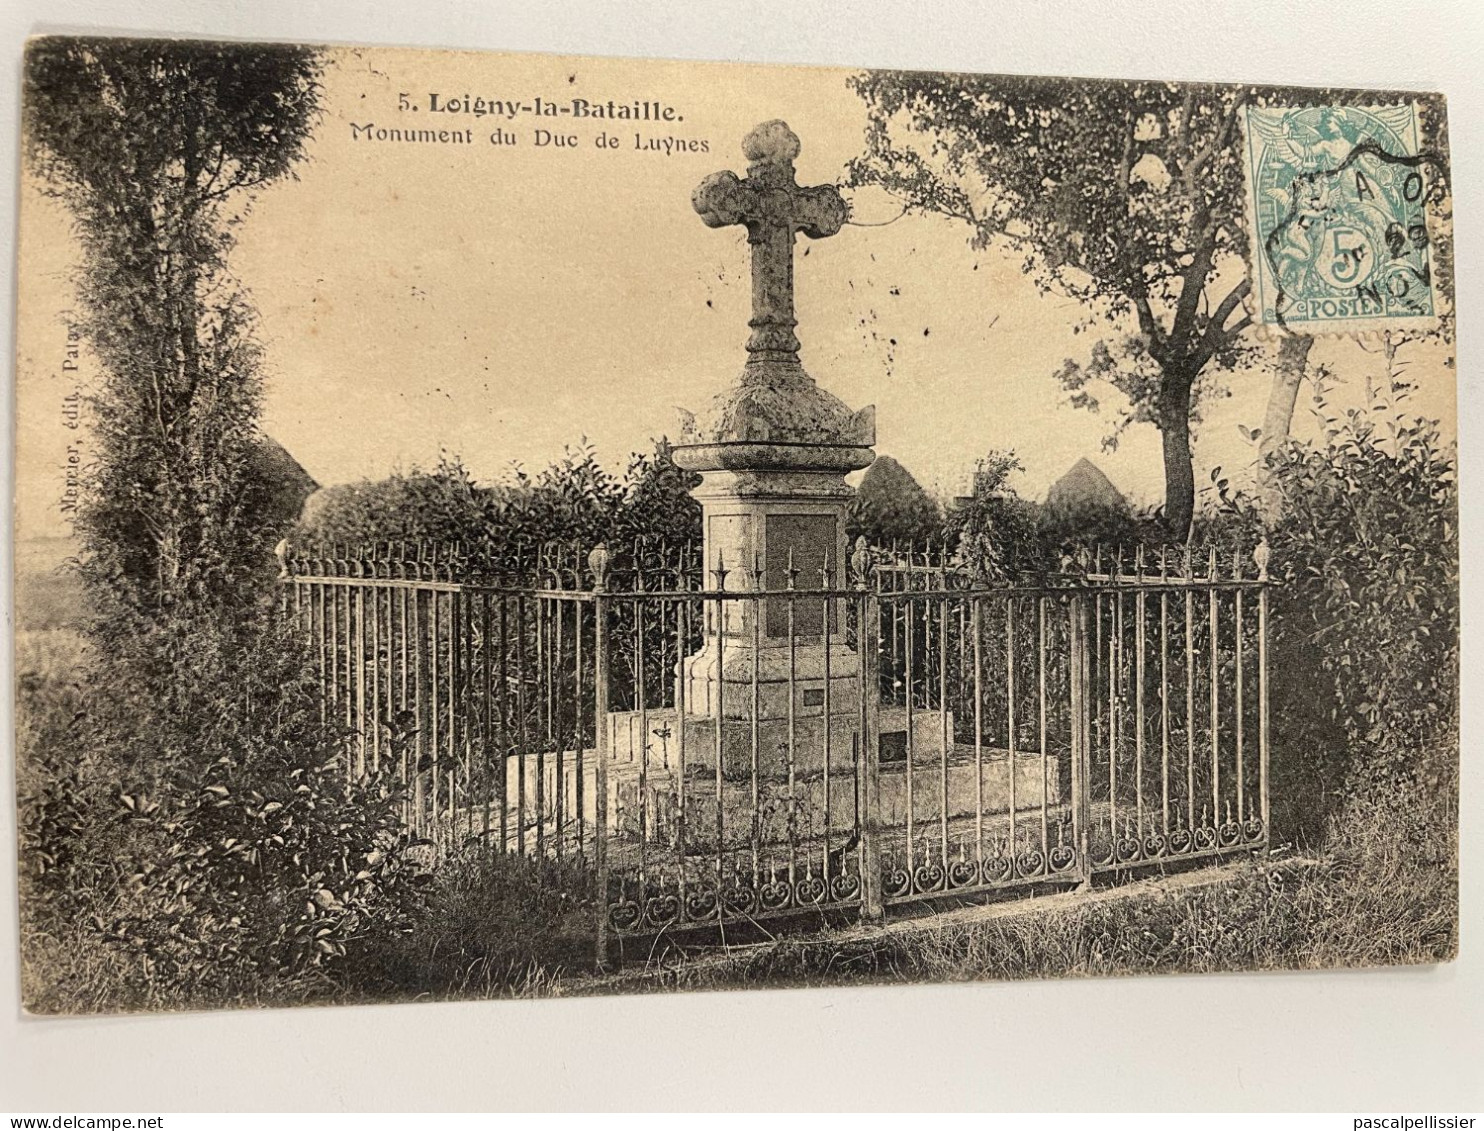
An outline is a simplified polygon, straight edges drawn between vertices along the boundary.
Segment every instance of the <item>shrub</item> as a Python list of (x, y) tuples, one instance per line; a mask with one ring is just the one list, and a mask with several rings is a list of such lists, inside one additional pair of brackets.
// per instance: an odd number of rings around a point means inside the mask
[[(1442, 443), (1434, 422), (1361, 410), (1326, 416), (1324, 438), (1316, 444), (1290, 443), (1270, 457), (1268, 471), (1278, 510), (1268, 524), (1274, 580), (1271, 620), (1274, 705), (1275, 764), (1302, 779), (1282, 788), (1300, 797), (1339, 791), (1370, 794), (1445, 773), (1446, 746), (1432, 740), (1456, 725), (1458, 705), (1458, 582), (1457, 489), (1453, 451)], [(1228, 512), (1256, 528), (1263, 523), (1257, 498), (1222, 491)]]
[(1078, 506), (1039, 504), (1021, 497), (1007, 484), (1011, 474), (1023, 468), (1013, 452), (993, 451), (976, 463), (973, 494), (953, 509), (945, 518), (942, 532), (949, 546), (956, 547), (963, 562), (989, 580), (1001, 582), (1060, 570), (1064, 558), (1102, 546), (1108, 558), (1122, 550), (1130, 567), (1135, 546), (1142, 545), (1154, 555), (1165, 542), (1165, 530), (1158, 515), (1135, 513), (1119, 500), (1090, 499)]
[(31, 1008), (173, 1007), (255, 1000), (274, 986), (324, 975), (372, 937), (405, 930), (418, 901), (399, 822), (398, 797), (379, 785), (348, 780), (341, 742), (320, 723), (318, 698), (295, 646), (266, 618), (224, 647), (199, 640), (200, 675), (177, 689), (182, 715), (162, 714), (153, 702), (119, 694), (112, 667), (90, 671), (71, 698), (77, 708), (64, 724), (57, 709), (37, 713), (43, 732), (27, 752), (29, 786), (21, 800), (22, 855), (32, 936), (71, 937), (73, 947), (106, 950), (110, 976), (96, 1000), (73, 1002), (52, 976), (54, 995), (29, 999)]
[(80, 635), (65, 630), (18, 632), (16, 646), (17, 791), (20, 818), (19, 838), (21, 882), (42, 883), (65, 892), (61, 876), (79, 880), (79, 847), (88, 830), (91, 805), (87, 789), (96, 777), (88, 760), (86, 745), (77, 740), (79, 721), (86, 717), (86, 696), (78, 672), (86, 648)]
[(533, 476), (517, 466), (504, 483), (481, 487), (457, 458), (444, 457), (434, 469), (395, 474), (385, 480), (328, 488), (312, 499), (294, 539), (298, 542), (363, 547), (400, 542), (459, 543), (470, 565), (499, 570), (530, 561), (539, 546), (549, 543), (566, 544), (586, 550), (603, 540), (617, 551), (639, 539), (666, 540), (675, 545), (700, 542), (700, 506), (688, 495), (692, 478), (675, 465), (663, 440), (650, 455), (634, 454), (622, 476), (607, 471), (589, 445), (567, 450), (562, 459)]
[(324, 487), (309, 498), (293, 537), (300, 541), (336, 545), (366, 546), (381, 542), (451, 542), (473, 538), (496, 522), (500, 508), (499, 493), (479, 487), (459, 461), (445, 455), (434, 468), (395, 473), (383, 479)]

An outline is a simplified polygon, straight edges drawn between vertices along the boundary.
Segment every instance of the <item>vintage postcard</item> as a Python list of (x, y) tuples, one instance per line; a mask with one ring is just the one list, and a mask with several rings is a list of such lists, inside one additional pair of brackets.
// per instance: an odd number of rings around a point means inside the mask
[(788, 985), (1435, 963), (1457, 954), (1459, 620), (1451, 182), (1441, 93), (835, 69), (157, 39), (42, 37), (26, 47), (20, 241), (15, 605), (23, 998), (33, 1013), (68, 1013)]

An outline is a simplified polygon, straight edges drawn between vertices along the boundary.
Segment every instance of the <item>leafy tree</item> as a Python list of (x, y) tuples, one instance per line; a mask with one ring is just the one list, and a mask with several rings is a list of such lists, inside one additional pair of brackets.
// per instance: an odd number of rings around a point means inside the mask
[(308, 978), (377, 932), (398, 931), (411, 904), (395, 793), (347, 776), (336, 735), (323, 724), (319, 688), (290, 628), (272, 616), (269, 551), (301, 490), (257, 432), (262, 386), (253, 307), (228, 266), (236, 232), (257, 189), (292, 175), (317, 112), (319, 60), (310, 48), (50, 37), (31, 44), (26, 59), (26, 153), (36, 182), (70, 207), (82, 255), (79, 295), (89, 341), (103, 371), (91, 419), (96, 454), (78, 522), (84, 579), (99, 615), (65, 724), (50, 728), (29, 754), (22, 821), (27, 881), (36, 885), (40, 934), (70, 938), (80, 968), (102, 943), (116, 978), (93, 1008), (249, 1000), (264, 976)]
[[(1292, 91), (1273, 88), (881, 71), (858, 76), (852, 83), (870, 110), (865, 154), (851, 165), (852, 184), (880, 186), (903, 199), (908, 209), (939, 214), (967, 223), (976, 249), (996, 244), (1021, 256), (1021, 267), (1043, 292), (1058, 292), (1077, 300), (1084, 310), (1077, 332), (1105, 322), (1109, 334), (1094, 344), (1086, 361), (1069, 361), (1058, 375), (1080, 406), (1097, 406), (1088, 386), (1094, 379), (1106, 382), (1128, 401), (1118, 428), (1146, 421), (1160, 430), (1163, 444), (1166, 525), (1177, 538), (1188, 532), (1195, 504), (1190, 435), (1203, 398), (1217, 386), (1208, 376), (1252, 358), (1258, 348), (1243, 336), (1253, 320), (1242, 308), (1250, 288), (1245, 266), (1249, 248), (1242, 206), (1239, 113), (1245, 105), (1293, 100), (1377, 101), (1377, 92)], [(1442, 107), (1427, 103), (1424, 110), (1439, 119)]]
[(1024, 468), (1014, 451), (995, 450), (976, 460), (970, 496), (955, 501), (942, 523), (945, 540), (953, 550), (960, 563), (984, 580), (997, 583), (1013, 580), (1017, 572), (1045, 569), (1049, 558), (1037, 530), (1037, 504), (1021, 498), (1009, 484), (1010, 476)]
[(254, 451), (262, 388), (254, 309), (228, 266), (236, 231), (256, 191), (292, 174), (317, 113), (320, 63), (314, 49), (290, 46), (54, 37), (36, 40), (27, 52), (25, 140), (31, 171), (71, 209), (84, 258), (79, 286), (85, 328), (104, 375), (92, 408), (97, 455), (78, 520), (84, 573), (104, 600), (102, 632), (117, 643), (131, 640), (165, 620), (215, 619), (257, 599), (273, 541), (274, 492)]

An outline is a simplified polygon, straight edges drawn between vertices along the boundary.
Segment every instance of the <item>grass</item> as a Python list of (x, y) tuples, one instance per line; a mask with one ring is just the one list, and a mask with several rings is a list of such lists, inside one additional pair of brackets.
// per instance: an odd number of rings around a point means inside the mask
[(711, 964), (666, 962), (618, 984), (628, 990), (665, 989), (717, 990), (761, 985), (796, 986), (907, 982), (939, 982), (1191, 972), (1321, 968), (1447, 961), (1456, 955), (1456, 887), (1445, 873), (1408, 866), (1385, 878), (1359, 871), (1340, 879), (1332, 861), (1315, 868), (1243, 869), (1222, 882), (1189, 890), (1143, 892), (1117, 899), (960, 925), (853, 938), (847, 935), (781, 940)]
[[(1148, 885), (1133, 889), (1125, 898), (1088, 900), (1038, 912), (1027, 903), (1023, 912), (961, 924), (863, 935), (858, 931), (780, 940), (707, 962), (683, 962), (668, 956), (610, 986), (629, 991), (910, 982), (939, 982), (1191, 972), (1306, 969), (1434, 963), (1453, 960), (1458, 950), (1458, 814), (1455, 772), (1384, 801), (1352, 798), (1333, 819), (1317, 861), (1234, 865), (1220, 882), (1194, 887)], [(1444, 738), (1431, 761), (1455, 768), (1457, 745)], [(580, 983), (560, 989), (581, 992)]]
[(424, 913), (414, 932), (381, 940), (351, 957), (340, 972), (345, 995), (354, 1000), (454, 1000), (473, 997), (542, 995), (554, 992), (556, 987), (592, 968), (594, 924), (591, 875), (577, 865), (504, 856), (489, 857), (478, 851), (444, 862), (432, 879)]

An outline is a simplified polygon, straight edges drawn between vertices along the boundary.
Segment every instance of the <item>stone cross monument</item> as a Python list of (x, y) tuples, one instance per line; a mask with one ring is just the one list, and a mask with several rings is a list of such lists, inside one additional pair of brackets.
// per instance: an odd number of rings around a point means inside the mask
[[(849, 215), (845, 202), (834, 186), (798, 186), (793, 163), (800, 151), (799, 139), (782, 120), (756, 126), (742, 142), (749, 163), (745, 178), (724, 171), (706, 178), (693, 193), (693, 205), (708, 227), (745, 226), (752, 255), (753, 306), (745, 365), (736, 381), (700, 414), (682, 413), (682, 434), (672, 453), (678, 466), (702, 475), (694, 494), (703, 506), (704, 556), (707, 586), (730, 591), (838, 588), (845, 584), (845, 511), (854, 492), (843, 477), (874, 460), (874, 406), (854, 412), (810, 378), (799, 361), (793, 290), (793, 248), (797, 232), (818, 240), (836, 234)], [(823, 728), (824, 680), (828, 669), (834, 712), (847, 712), (857, 693), (860, 659), (846, 645), (838, 614), (819, 599), (728, 602), (723, 624), (709, 607), (705, 647), (683, 663), (687, 715), (714, 715), (719, 692), (724, 719), (752, 719), (754, 672), (759, 684), (759, 720), (779, 720), (788, 716), (791, 672), (795, 723), (810, 731)], [(789, 603), (793, 603), (793, 648), (789, 638)]]

